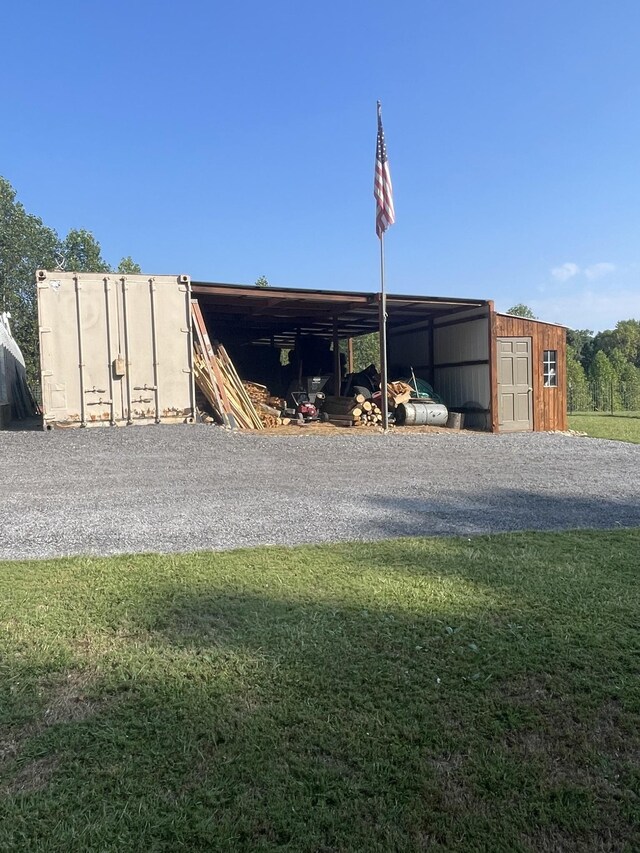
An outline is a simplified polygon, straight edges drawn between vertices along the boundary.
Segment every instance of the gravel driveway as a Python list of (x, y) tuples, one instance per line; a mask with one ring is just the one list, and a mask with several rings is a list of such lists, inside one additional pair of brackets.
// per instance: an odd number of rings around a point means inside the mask
[(423, 535), (473, 534), (516, 530), (627, 527), (640, 525), (640, 445), (548, 434), (496, 435), (467, 433), (385, 435), (349, 431), (343, 435), (290, 435), (230, 434), (214, 427), (194, 425), (32, 432), (0, 432), (0, 558), (36, 558), (63, 555), (154, 551), (163, 552)]

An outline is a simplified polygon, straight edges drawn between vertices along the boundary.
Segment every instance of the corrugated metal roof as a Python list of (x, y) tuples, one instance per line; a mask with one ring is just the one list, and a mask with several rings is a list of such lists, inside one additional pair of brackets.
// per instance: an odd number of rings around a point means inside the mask
[[(199, 300), (214, 334), (232, 333), (248, 342), (267, 344), (273, 341), (276, 346), (291, 346), (297, 334), (311, 334), (331, 338), (336, 321), (339, 337), (344, 338), (378, 331), (380, 292), (320, 290), (283, 287), (262, 287), (223, 283), (193, 281), (192, 292)], [(490, 305), (488, 300), (411, 295), (387, 294), (388, 327), (390, 331), (419, 321)]]

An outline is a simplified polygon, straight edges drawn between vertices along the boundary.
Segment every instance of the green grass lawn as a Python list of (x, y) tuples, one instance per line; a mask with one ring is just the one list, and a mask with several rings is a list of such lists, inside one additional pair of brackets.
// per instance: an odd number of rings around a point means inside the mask
[(410, 851), (640, 850), (640, 581), (640, 530), (557, 534), (519, 534), (469, 539), (439, 539), (174, 556), (145, 556), (0, 564), (0, 850), (7, 851)]
[(570, 429), (586, 433), (592, 437), (619, 440), (635, 443), (640, 443), (640, 412), (617, 412), (613, 415), (609, 413), (585, 413), (570, 415), (568, 419)]

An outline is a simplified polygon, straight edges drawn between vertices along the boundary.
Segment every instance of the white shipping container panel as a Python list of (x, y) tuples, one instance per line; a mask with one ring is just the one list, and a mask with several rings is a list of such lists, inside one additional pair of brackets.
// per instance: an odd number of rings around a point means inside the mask
[(195, 419), (195, 411), (191, 319), (191, 284), (188, 276), (157, 276), (37, 271), (37, 280), (43, 415), (45, 427), (191, 422)]

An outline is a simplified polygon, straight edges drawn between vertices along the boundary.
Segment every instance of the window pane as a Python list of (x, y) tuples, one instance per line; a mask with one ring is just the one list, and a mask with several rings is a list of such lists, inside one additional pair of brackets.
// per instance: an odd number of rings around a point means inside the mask
[(544, 387), (557, 387), (557, 350), (545, 350), (543, 358), (543, 367)]

